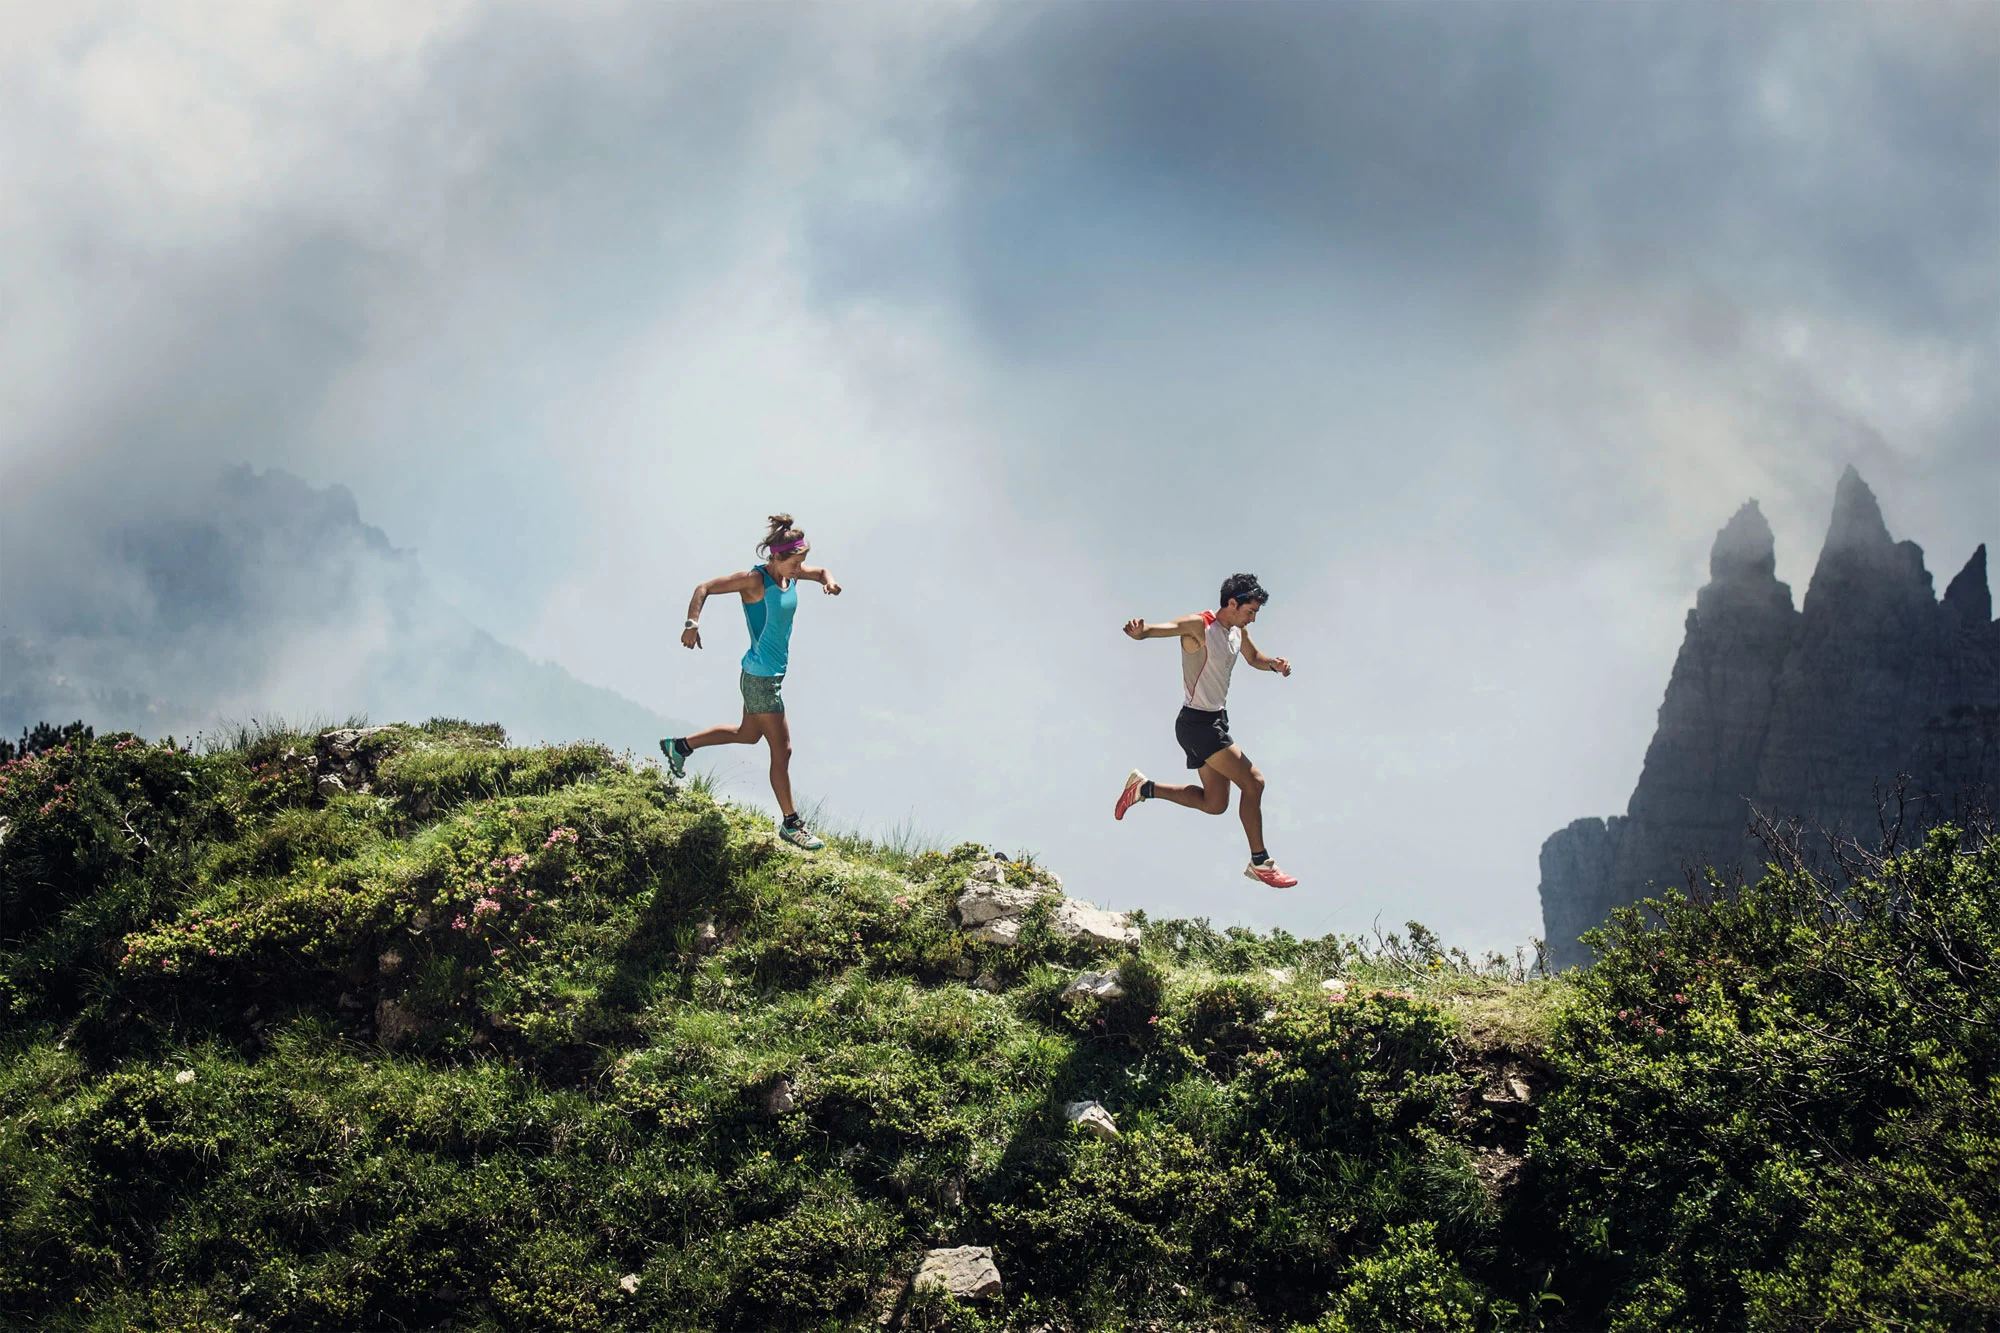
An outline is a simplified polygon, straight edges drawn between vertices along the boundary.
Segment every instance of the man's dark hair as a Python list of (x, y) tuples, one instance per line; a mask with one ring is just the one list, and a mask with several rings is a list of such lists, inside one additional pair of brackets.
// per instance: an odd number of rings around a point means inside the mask
[(1221, 586), (1218, 607), (1227, 607), (1229, 601), (1266, 603), (1269, 599), (1269, 593), (1262, 588), (1254, 574), (1238, 573), (1228, 577)]

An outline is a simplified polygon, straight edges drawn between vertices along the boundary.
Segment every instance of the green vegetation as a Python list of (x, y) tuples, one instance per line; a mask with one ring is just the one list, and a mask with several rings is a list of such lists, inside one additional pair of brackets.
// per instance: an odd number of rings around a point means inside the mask
[[(1563, 980), (1446, 950), (1420, 926), (1373, 943), (1148, 921), (1136, 950), (1062, 938), (1039, 907), (1011, 949), (971, 944), (953, 911), (983, 848), (841, 838), (813, 858), (784, 847), (765, 820), (587, 745), (510, 749), (495, 728), (446, 721), (309, 734), (254, 727), (209, 753), (79, 733), (0, 765), (0, 1324), (67, 1329), (727, 1329), (872, 1327), (891, 1308), (911, 1327), (1313, 1329), (1879, 1326), (1946, 1329), (2000, 1324), (1995, 1258), (2000, 902), (1993, 845), (1943, 833), (1834, 896), (1796, 866), (1720, 904), (1667, 903), (1609, 929), (1596, 970)], [(904, 1289), (923, 1249), (990, 1244), (1007, 1284), (1003, 1302), (955, 1307)], [(1069, 1123), (1064, 1106), (1089, 1097), (1115, 1114), (1120, 1136), (1102, 1142)], [(1121, 998), (1065, 1000), (1063, 988), (1081, 969), (1118, 969)], [(1017, 858), (1009, 882), (1049, 884), (1047, 871)]]

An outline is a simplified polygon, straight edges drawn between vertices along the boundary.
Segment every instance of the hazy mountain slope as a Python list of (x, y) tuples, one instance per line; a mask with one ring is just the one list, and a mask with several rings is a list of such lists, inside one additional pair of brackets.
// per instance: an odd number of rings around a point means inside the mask
[(4, 540), (6, 579), (0, 583), (0, 734), (11, 735), (39, 720), (82, 718), (104, 731), (128, 728), (149, 736), (180, 735), (254, 717), (414, 717), (466, 713), (499, 722), (522, 741), (592, 737), (619, 748), (645, 749), (678, 727), (653, 711), (495, 640), (434, 594), (414, 556), (362, 521), (351, 493), (340, 487), (316, 488), (281, 471), (254, 472), (246, 467), (162, 490), (146, 509), (101, 513), (79, 502), (70, 512), (25, 516)]

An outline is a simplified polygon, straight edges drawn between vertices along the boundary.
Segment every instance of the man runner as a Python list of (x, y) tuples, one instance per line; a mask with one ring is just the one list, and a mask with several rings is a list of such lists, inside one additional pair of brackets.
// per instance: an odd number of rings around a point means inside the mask
[(1290, 676), (1291, 668), (1287, 660), (1264, 655), (1246, 632), (1269, 597), (1253, 574), (1232, 574), (1221, 586), (1218, 611), (1194, 613), (1164, 624), (1149, 624), (1137, 617), (1123, 627), (1132, 639), (1179, 638), (1186, 697), (1174, 729), (1190, 770), (1199, 770), (1201, 785), (1156, 784), (1134, 769), (1115, 806), (1114, 817), (1121, 821), (1133, 804), (1158, 797), (1216, 816), (1227, 811), (1231, 782), (1241, 789), (1239, 812), (1252, 853), (1244, 875), (1273, 888), (1290, 888), (1299, 882), (1275, 865), (1264, 845), (1261, 812), (1264, 777), (1229, 735), (1225, 698), (1238, 654), (1253, 668)]

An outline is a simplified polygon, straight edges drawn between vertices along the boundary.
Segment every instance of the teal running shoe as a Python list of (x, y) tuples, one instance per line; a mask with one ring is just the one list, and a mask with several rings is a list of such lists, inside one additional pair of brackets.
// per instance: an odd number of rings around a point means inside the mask
[(821, 850), (825, 844), (817, 835), (803, 825), (793, 826), (780, 826), (779, 835), (786, 842), (807, 851)]
[(666, 759), (668, 769), (672, 777), (677, 780), (685, 777), (686, 760), (687, 756), (681, 753), (677, 744), (678, 738), (665, 738), (660, 741), (660, 746)]

